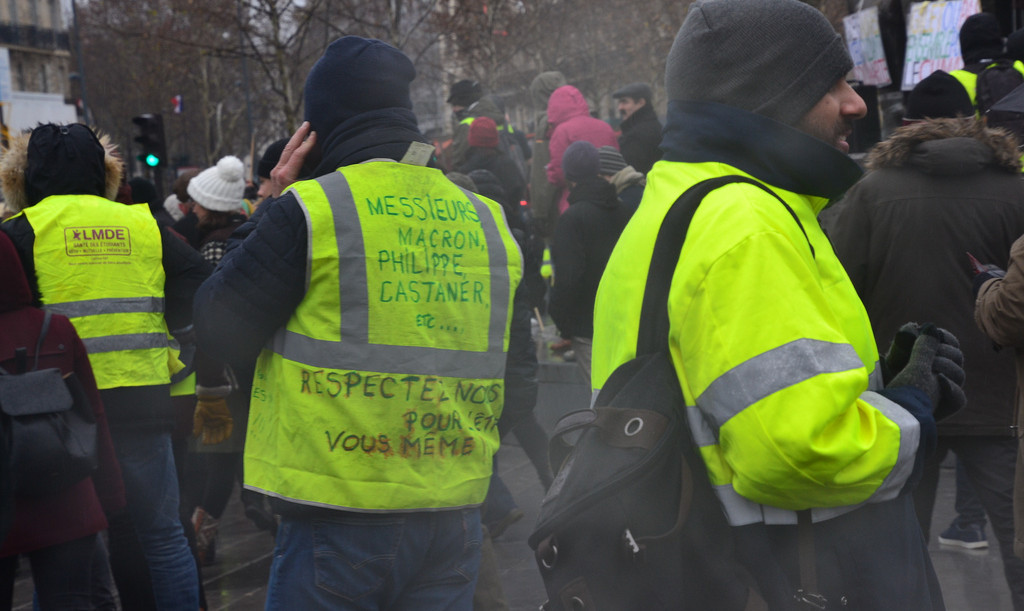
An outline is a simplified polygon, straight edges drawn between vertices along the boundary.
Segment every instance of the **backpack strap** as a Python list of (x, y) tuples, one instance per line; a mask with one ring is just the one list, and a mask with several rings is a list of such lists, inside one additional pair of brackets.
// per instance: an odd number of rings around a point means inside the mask
[(815, 251), (803, 226), (793, 209), (778, 195), (764, 184), (746, 177), (737, 175), (727, 175), (706, 180), (691, 186), (673, 204), (663, 220), (657, 236), (645, 287), (641, 312), (636, 354), (638, 356), (668, 349), (669, 326), (667, 304), (672, 277), (677, 265), (690, 223), (699, 205), (708, 194), (723, 186), (734, 183), (746, 183), (759, 187), (777, 199), (788, 211), (804, 235), (813, 256)]
[(38, 369), (40, 353), (41, 353), (43, 343), (48, 333), (52, 316), (52, 314), (49, 310), (45, 310), (44, 317), (39, 336), (37, 341), (35, 353), (34, 362), (32, 369), (34, 371)]
[[(43, 343), (48, 333), (49, 328), (52, 315), (51, 311), (45, 311), (44, 317), (39, 336), (37, 340), (35, 355), (32, 370), (33, 371), (38, 369), (39, 362), (39, 358)], [(0, 367), (0, 375), (10, 375), (12, 374), (2, 367)], [(19, 348), (18, 351), (24, 352), (25, 348)], [(23, 364), (17, 368), (23, 368)], [(16, 356), (18, 356), (17, 351), (16, 352)]]

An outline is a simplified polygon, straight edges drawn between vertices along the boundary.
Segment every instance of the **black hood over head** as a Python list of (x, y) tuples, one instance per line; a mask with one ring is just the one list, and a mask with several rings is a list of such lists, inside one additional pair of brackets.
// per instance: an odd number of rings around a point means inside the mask
[(92, 130), (81, 124), (60, 125), (44, 124), (34, 129), (29, 140), (27, 154), (27, 167), (25, 171), (25, 191), (28, 205), (32, 205), (52, 195), (87, 195), (104, 196), (106, 183), (105, 150)]

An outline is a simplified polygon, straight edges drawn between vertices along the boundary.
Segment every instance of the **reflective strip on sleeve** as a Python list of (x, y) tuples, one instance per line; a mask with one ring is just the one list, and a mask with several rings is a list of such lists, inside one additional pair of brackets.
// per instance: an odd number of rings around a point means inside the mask
[[(727, 519), (732, 526), (743, 526), (752, 524), (763, 523), (769, 525), (797, 525), (797, 513), (794, 511), (760, 504), (740, 496), (731, 485), (722, 485), (713, 487), (726, 514)], [(862, 504), (811, 509), (812, 522), (820, 522), (844, 515), (864, 505)]]
[(876, 361), (874, 369), (869, 376), (868, 385), (868, 391), (874, 391), (881, 390), (884, 386), (884, 382), (882, 374), (881, 365), (881, 361)]
[(82, 317), (94, 315), (124, 313), (164, 313), (164, 299), (155, 297), (138, 297), (136, 298), (107, 298), (46, 304), (43, 309), (71, 318)]
[(137, 334), (113, 335), (81, 338), (88, 354), (94, 354), (117, 351), (168, 348), (168, 339), (165, 334), (157, 333), (141, 333)]
[(860, 399), (873, 406), (900, 428), (900, 441), (897, 460), (886, 478), (869, 500), (869, 502), (882, 502), (896, 497), (905, 484), (913, 469), (920, 442), (920, 424), (915, 417), (900, 405), (875, 392), (867, 391), (861, 395)]
[(709, 425), (703, 414), (697, 406), (686, 406), (686, 414), (692, 437), (695, 444), (699, 447), (713, 446), (718, 444), (718, 432)]
[(747, 407), (776, 392), (795, 385), (820, 374), (841, 372), (865, 367), (852, 345), (805, 338), (793, 341), (758, 355), (734, 367), (714, 380), (697, 399), (697, 403), (718, 428)]

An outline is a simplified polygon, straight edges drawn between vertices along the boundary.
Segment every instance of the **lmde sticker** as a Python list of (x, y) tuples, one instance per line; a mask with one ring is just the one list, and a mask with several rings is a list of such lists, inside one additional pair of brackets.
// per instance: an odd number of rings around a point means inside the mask
[(65, 237), (66, 251), (69, 256), (82, 256), (115, 255), (126, 256), (131, 254), (130, 230), (126, 227), (120, 226), (103, 226), (99, 227), (65, 227)]

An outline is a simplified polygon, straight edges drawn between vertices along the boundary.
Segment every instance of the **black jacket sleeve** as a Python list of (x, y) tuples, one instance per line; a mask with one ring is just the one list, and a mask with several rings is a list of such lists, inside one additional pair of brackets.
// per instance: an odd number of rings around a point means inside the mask
[(220, 361), (235, 363), (252, 360), (277, 329), (285, 325), (305, 294), (307, 243), (306, 221), (298, 201), (290, 193), (262, 204), (258, 213), (237, 229), (230, 239), (227, 251), (216, 270), (200, 288), (195, 297), (195, 323), (199, 348)]
[(555, 279), (549, 295), (549, 312), (562, 337), (585, 336), (589, 334), (584, 331), (585, 325), (579, 319), (584, 308), (580, 301), (583, 291), (583, 279), (586, 260), (582, 238), (576, 228), (576, 217), (567, 211), (560, 219), (556, 226), (551, 246), (551, 253), (555, 274)]
[(182, 329), (192, 323), (193, 315), (192, 305), (195, 294), (202, 283), (209, 277), (212, 267), (198, 252), (185, 242), (177, 237), (165, 226), (160, 225), (160, 230), (162, 245), (162, 258), (165, 275), (165, 317), (170, 330)]

